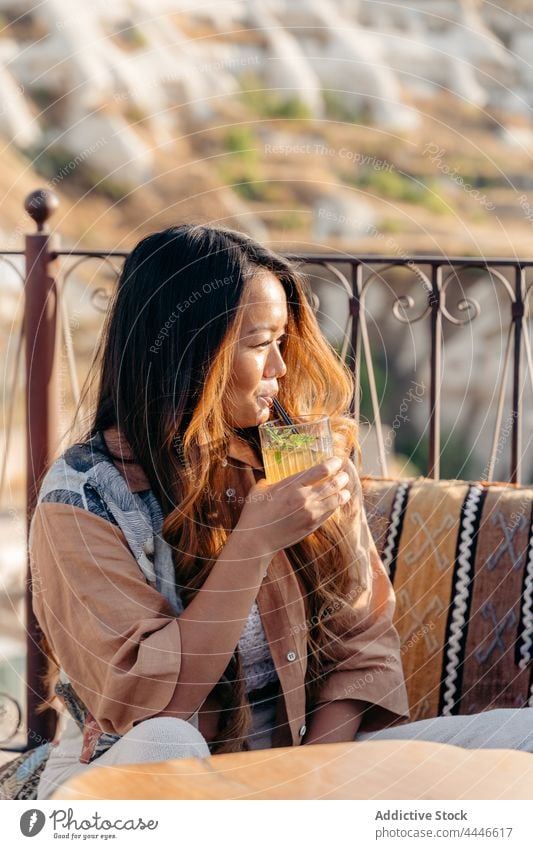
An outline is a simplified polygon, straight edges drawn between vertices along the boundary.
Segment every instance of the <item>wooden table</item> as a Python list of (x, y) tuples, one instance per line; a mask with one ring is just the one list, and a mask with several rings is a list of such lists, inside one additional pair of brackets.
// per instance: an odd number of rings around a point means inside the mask
[(202, 759), (185, 759), (94, 768), (71, 779), (56, 791), (52, 798), (56, 800), (107, 799), (427, 799), (533, 799), (533, 754), (504, 749), (468, 750), (448, 745), (410, 741), (369, 741), (280, 748), (214, 756)]

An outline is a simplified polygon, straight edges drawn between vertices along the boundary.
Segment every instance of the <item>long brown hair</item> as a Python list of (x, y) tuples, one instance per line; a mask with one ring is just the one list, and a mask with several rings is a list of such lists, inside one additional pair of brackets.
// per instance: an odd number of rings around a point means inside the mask
[[(288, 370), (279, 385), (279, 400), (289, 413), (329, 413), (338, 454), (360, 456), (356, 422), (346, 414), (354, 391), (353, 377), (322, 335), (311, 305), (311, 289), (294, 264), (239, 232), (200, 225), (180, 225), (144, 238), (125, 261), (97, 356), (99, 383), (95, 414), (85, 438), (114, 425), (120, 429), (147, 476), (164, 513), (163, 536), (173, 550), (176, 580), (185, 607), (202, 587), (238, 518), (232, 505), (217, 498), (218, 522), (212, 523), (213, 493), (224, 492), (223, 467), (215, 460), (224, 455), (232, 431), (224, 415), (224, 397), (231, 384), (233, 356), (241, 330), (244, 300), (251, 280), (264, 269), (276, 275), (287, 297), (288, 325), (281, 351)], [(304, 590), (307, 613), (308, 664), (305, 695), (311, 705), (344, 624), (352, 615), (348, 586), (350, 569), (362, 570), (365, 565), (355, 562), (350, 503), (336, 511), (325, 523), (286, 552)], [(248, 748), (246, 738), (252, 721), (238, 645), (215, 691), (222, 707), (216, 738), (210, 746), (212, 752), (231, 752)], [(360, 573), (358, 584), (364, 589), (368, 576)], [(247, 428), (248, 436), (256, 442), (256, 428)]]

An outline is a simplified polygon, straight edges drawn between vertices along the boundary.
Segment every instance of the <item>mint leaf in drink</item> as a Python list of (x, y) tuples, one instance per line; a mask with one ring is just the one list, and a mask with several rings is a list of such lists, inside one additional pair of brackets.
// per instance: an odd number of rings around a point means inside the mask
[(272, 426), (268, 428), (271, 439), (272, 447), (275, 448), (274, 457), (278, 464), (282, 462), (282, 456), (283, 452), (290, 452), (311, 444), (316, 441), (316, 437), (311, 434), (293, 433), (290, 427), (284, 428), (276, 428)]
[(310, 444), (311, 442), (315, 441), (315, 436), (308, 434), (291, 434), (287, 440), (291, 446), (298, 447)]
[(273, 425), (269, 425), (267, 429), (269, 434), (269, 437), (273, 443), (280, 444), (284, 444), (287, 438), (292, 432), (290, 427), (277, 428)]

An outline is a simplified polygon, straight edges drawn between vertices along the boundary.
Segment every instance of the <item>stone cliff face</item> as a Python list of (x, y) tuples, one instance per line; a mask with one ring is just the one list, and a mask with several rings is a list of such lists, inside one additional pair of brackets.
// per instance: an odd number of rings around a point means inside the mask
[[(365, 0), (237, 0), (215, 4), (194, 14), (179, 0), (124, 0), (118, 3), (71, 4), (66, 0), (47, 0), (37, 5), (29, 0), (0, 0), (3, 27), (0, 42), (0, 132), (23, 150), (57, 141), (72, 153), (100, 144), (90, 155), (98, 168), (134, 183), (149, 178), (154, 166), (153, 147), (170, 139), (177, 121), (199, 124), (225, 115), (227, 100), (251, 74), (262, 86), (298, 96), (312, 115), (321, 119), (330, 90), (347, 113), (364, 113), (376, 126), (400, 130), (414, 130), (421, 120), (415, 99), (447, 91), (466, 103), (528, 116), (533, 103), (532, 32), (523, 25), (533, 19), (530, 2), (516, 0), (502, 9), (493, 4), (464, 0), (420, 0), (382, 4)], [(173, 112), (177, 104), (183, 105), (177, 119)], [(144, 116), (142, 132), (135, 116)]]

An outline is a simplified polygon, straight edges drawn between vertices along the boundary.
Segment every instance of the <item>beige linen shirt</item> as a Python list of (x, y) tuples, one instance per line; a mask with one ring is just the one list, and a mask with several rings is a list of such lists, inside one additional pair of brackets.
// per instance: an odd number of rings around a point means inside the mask
[[(32, 520), (31, 557), (34, 611), (39, 623), (66, 674), (103, 731), (124, 735), (136, 723), (152, 716), (174, 716), (173, 703), (180, 686), (181, 647), (179, 618), (164, 597), (146, 581), (120, 528), (82, 508), (63, 503), (40, 502)], [(314, 705), (306, 705), (304, 685), (307, 667), (308, 606), (286, 552), (281, 551), (273, 557), (256, 599), (281, 688), (273, 740), (273, 746), (299, 745), (305, 736), (310, 710), (331, 701), (351, 698), (369, 703), (360, 730), (373, 730), (408, 719), (408, 704), (402, 668), (398, 633), (392, 623), (395, 601), (393, 590), (370, 533), (359, 486), (354, 556), (367, 558), (372, 581), (362, 595), (356, 593), (357, 577), (353, 568), (353, 626), (340, 636), (336, 659), (329, 668)], [(230, 442), (227, 483), (235, 490), (235, 503), (244, 503), (244, 497), (264, 472), (260, 458), (249, 443), (235, 435)], [(198, 728), (209, 743), (216, 737), (220, 707), (212, 692), (199, 708)], [(139, 464), (114, 462), (134, 493), (150, 489), (148, 480)], [(105, 441), (112, 452), (131, 460), (116, 428), (104, 432)]]

